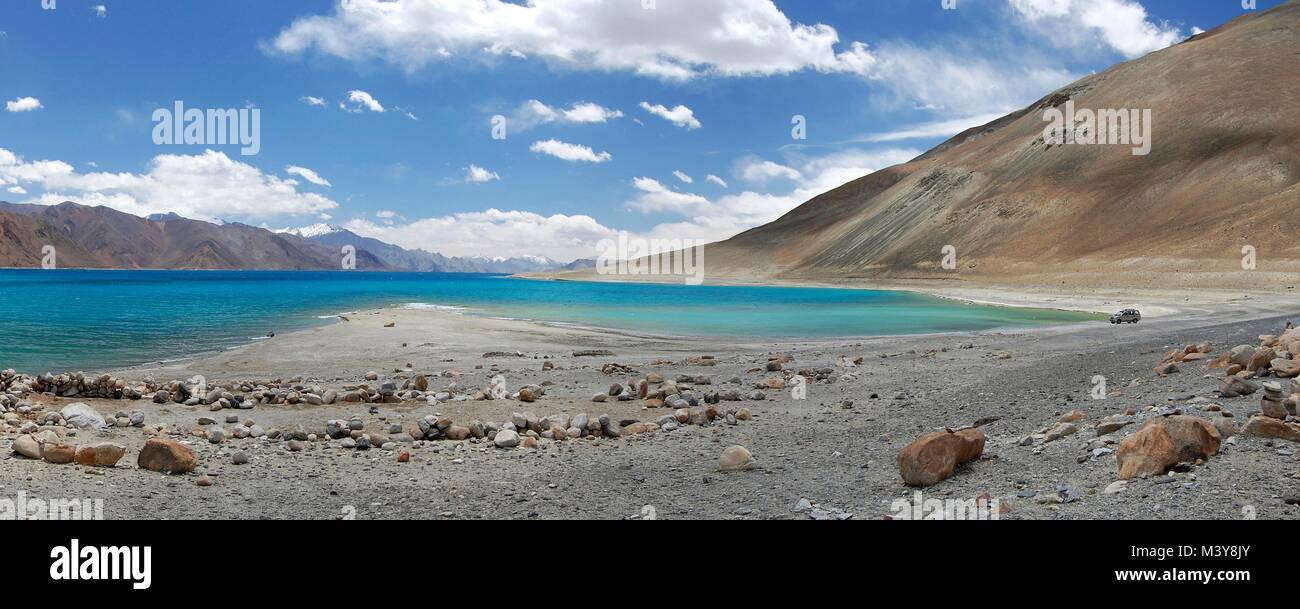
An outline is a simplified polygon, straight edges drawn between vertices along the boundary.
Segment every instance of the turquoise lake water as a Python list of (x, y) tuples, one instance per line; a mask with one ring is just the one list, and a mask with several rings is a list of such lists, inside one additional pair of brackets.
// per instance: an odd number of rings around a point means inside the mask
[(490, 275), (344, 272), (0, 270), (0, 367), (29, 372), (95, 371), (186, 357), (247, 344), (271, 332), (284, 333), (331, 322), (338, 313), (391, 306), (434, 307), (466, 314), (567, 323), (651, 333), (709, 336), (817, 337), (883, 335), (980, 330), (998, 327), (1024, 327), (1096, 319), (1094, 315), (1048, 310), (978, 306), (904, 292), (813, 288), (702, 286), (532, 281)]

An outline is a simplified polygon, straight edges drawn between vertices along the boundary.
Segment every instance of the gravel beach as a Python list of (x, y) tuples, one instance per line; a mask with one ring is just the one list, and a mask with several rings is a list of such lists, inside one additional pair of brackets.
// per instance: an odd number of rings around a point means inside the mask
[[(1209, 368), (1210, 358), (1180, 363), (1178, 372), (1160, 376), (1154, 371), (1168, 350), (1209, 342), (1214, 357), (1281, 331), (1300, 306), (1261, 292), (1192, 302), (1171, 294), (1141, 300), (1164, 308), (1140, 324), (1115, 326), (1102, 321), (1031, 330), (833, 340), (707, 339), (640, 335), (400, 308), (360, 312), (327, 327), (282, 335), (223, 353), (162, 366), (103, 372), (130, 383), (204, 378), (209, 389), (274, 382), (346, 392), (348, 387), (427, 384), (426, 397), (442, 394), (445, 400), (260, 404), (214, 410), (208, 405), (31, 393), (24, 414), (11, 407), (0, 443), (0, 497), (101, 498), (107, 519), (440, 519), (846, 519), (896, 518), (899, 500), (996, 498), (1002, 519), (1190, 519), (1295, 518), (1300, 516), (1300, 463), (1294, 442), (1241, 435), (1225, 437), (1217, 454), (1164, 474), (1119, 481), (1115, 446), (1149, 420), (1177, 412), (1211, 421), (1229, 413), (1239, 426), (1260, 409), (1260, 394), (1226, 399), (1217, 393), (1225, 372)], [(610, 388), (633, 393), (646, 378), (674, 387), (667, 400), (699, 396), (698, 410), (713, 405), (717, 417), (626, 435), (557, 440), (519, 433), (525, 445), (501, 449), (492, 439), (411, 439), (423, 421), (510, 423), (517, 413), (550, 420), (605, 416), (623, 426), (661, 421), (675, 408), (648, 408), (638, 395), (620, 402)], [(85, 403), (105, 417), (143, 415), (143, 425), (74, 429), (69, 422), (51, 426), (67, 445), (110, 442), (126, 449), (117, 466), (58, 465), (13, 453), (22, 427), (73, 403)], [(981, 456), (958, 466), (948, 479), (925, 488), (905, 485), (897, 463), (900, 450), (928, 432), (976, 427), (987, 437)], [(198, 465), (185, 474), (167, 475), (136, 466), (150, 433), (180, 442), (195, 453)], [(393, 443), (358, 451), (351, 437), (329, 438), (329, 420), (354, 424)], [(744, 446), (753, 462), (735, 472), (720, 471), (719, 457), (731, 446)], [(1130, 423), (1100, 440), (1095, 425), (1128, 412)], [(1103, 310), (1113, 305), (1101, 296), (1077, 299), (1080, 309)], [(502, 399), (476, 399), (498, 376), (504, 381)], [(1057, 438), (1045, 433), (1065, 419), (1076, 429)], [(281, 434), (237, 438), (253, 426)], [(526, 403), (515, 393), (530, 387), (539, 392)], [(1098, 377), (1104, 377), (1104, 399), (1096, 399)]]

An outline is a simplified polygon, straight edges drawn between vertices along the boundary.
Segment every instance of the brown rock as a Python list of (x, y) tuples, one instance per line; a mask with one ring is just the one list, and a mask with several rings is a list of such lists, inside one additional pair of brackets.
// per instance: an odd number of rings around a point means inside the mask
[(1237, 376), (1229, 376), (1222, 381), (1220, 386), (1219, 393), (1224, 397), (1236, 397), (1250, 395), (1259, 390), (1259, 385)]
[(1179, 373), (1180, 369), (1178, 365), (1172, 362), (1165, 362), (1156, 366), (1154, 370), (1157, 375), (1162, 376), (1166, 376), (1170, 374)]
[(74, 461), (76, 449), (74, 445), (63, 443), (46, 443), (43, 447), (43, 457), (45, 461), (55, 464), (66, 464)]
[(1070, 423), (1078, 421), (1085, 418), (1086, 414), (1079, 410), (1074, 410), (1061, 416), (1058, 421), (1062, 423)]
[(12, 447), (14, 452), (30, 459), (34, 459), (38, 460), (42, 458), (42, 452), (41, 443), (30, 435), (22, 435), (15, 440)]
[(1274, 375), (1281, 378), (1295, 378), (1300, 376), (1300, 360), (1292, 359), (1288, 360), (1279, 358), (1271, 361), (1270, 366)]
[(742, 408), (735, 413), (735, 418), (740, 421), (747, 421), (751, 419), (751, 415), (750, 411), (746, 408)]
[(1247, 371), (1255, 371), (1269, 368), (1271, 361), (1276, 358), (1276, 353), (1271, 347), (1261, 347), (1255, 350), (1246, 368)]
[(649, 408), (660, 408), (664, 406), (664, 400), (657, 398), (649, 398), (644, 401), (644, 407)]
[(1300, 442), (1300, 424), (1292, 423), (1287, 423), (1281, 420), (1261, 415), (1250, 417), (1242, 431), (1242, 435), (1266, 438), (1279, 439), (1295, 442)]
[(101, 442), (83, 445), (77, 448), (75, 455), (76, 464), (101, 467), (113, 467), (125, 455), (125, 447), (110, 442)]
[(1163, 474), (1168, 468), (1182, 462), (1191, 462), (1217, 454), (1221, 441), (1221, 435), (1211, 424), (1197, 417), (1178, 415), (1153, 419), (1132, 435), (1121, 442), (1116, 453), (1120, 479), (1127, 479), (1140, 476)]
[(526, 387), (519, 390), (519, 399), (520, 401), (529, 403), (534, 402), (536, 398), (532, 389)]
[(986, 439), (984, 433), (978, 429), (967, 429), (955, 433), (950, 430), (945, 430), (924, 435), (902, 449), (898, 457), (898, 465), (900, 473), (905, 483), (912, 486), (927, 486), (935, 484), (951, 476), (956, 466), (976, 458), (982, 454)]
[(176, 441), (158, 438), (154, 438), (147, 441), (140, 453), (137, 463), (140, 468), (161, 473), (172, 474), (186, 473), (193, 470), (197, 464), (197, 456), (192, 450)]
[(523, 438), (521, 446), (524, 448), (536, 449), (538, 447), (538, 443), (537, 439), (529, 436)]
[(409, 450), (403, 450), (398, 454), (397, 461), (399, 463), (409, 463), (411, 456)]
[(690, 419), (691, 414), (689, 409), (685, 408), (680, 408), (682, 409), (677, 409), (674, 413), (675, 418), (679, 424), (686, 424)]
[(417, 375), (414, 380), (414, 385), (416, 389), (422, 392), (426, 392), (429, 386), (427, 377), (424, 375)]
[(751, 453), (745, 447), (736, 445), (726, 448), (721, 455), (719, 461), (719, 470), (723, 472), (736, 472), (749, 470), (754, 468), (756, 463)]
[(444, 431), (445, 438), (452, 441), (462, 441), (469, 438), (471, 434), (471, 430), (467, 427), (453, 425), (446, 428)]

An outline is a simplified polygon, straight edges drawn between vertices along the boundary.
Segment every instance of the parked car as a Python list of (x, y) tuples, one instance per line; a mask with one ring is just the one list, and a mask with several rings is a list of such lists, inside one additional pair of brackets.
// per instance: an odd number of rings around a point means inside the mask
[(1110, 323), (1114, 324), (1129, 323), (1138, 323), (1141, 319), (1141, 315), (1139, 311), (1135, 309), (1124, 309), (1110, 316)]

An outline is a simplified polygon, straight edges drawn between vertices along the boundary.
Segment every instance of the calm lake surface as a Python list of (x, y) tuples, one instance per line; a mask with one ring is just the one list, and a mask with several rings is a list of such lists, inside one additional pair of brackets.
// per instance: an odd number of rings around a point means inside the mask
[(356, 310), (397, 306), (441, 309), (461, 314), (524, 319), (665, 334), (714, 336), (815, 337), (888, 335), (1024, 327), (1099, 319), (1096, 315), (1047, 310), (969, 305), (907, 292), (813, 288), (702, 286), (534, 281), (491, 275), (421, 273), (210, 271), (0, 270), (0, 366), (31, 373), (99, 370), (168, 360), (226, 349), (261, 339), (268, 332), (282, 333), (334, 322), (335, 315)]

